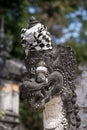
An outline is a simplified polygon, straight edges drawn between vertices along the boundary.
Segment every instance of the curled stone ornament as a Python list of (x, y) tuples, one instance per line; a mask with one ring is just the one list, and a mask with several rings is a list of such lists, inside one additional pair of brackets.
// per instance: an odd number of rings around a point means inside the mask
[(23, 81), (20, 87), (20, 91), (22, 98), (27, 99), (33, 109), (38, 110), (43, 110), (43, 118), (44, 130), (79, 130), (80, 123), (80, 119), (78, 115), (78, 107), (76, 103), (75, 85), (74, 84), (75, 75), (76, 61), (73, 49), (70, 47), (66, 47), (62, 45), (57, 45), (52, 41), (51, 36), (46, 27), (40, 23), (33, 17), (31, 17), (30, 20), (29, 27), (27, 28), (23, 28), (21, 32), (21, 43), (22, 45), (25, 50), (26, 57), (25, 58), (25, 63), (27, 71), (27, 76), (26, 80)]

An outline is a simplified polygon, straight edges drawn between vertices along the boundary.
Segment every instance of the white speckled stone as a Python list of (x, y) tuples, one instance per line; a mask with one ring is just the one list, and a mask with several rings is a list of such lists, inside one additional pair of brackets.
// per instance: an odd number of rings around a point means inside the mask
[[(68, 125), (67, 120), (65, 117), (65, 114), (63, 110), (63, 103), (60, 96), (56, 97), (55, 97), (49, 101), (49, 102), (45, 104), (45, 108), (43, 112), (43, 118), (44, 130), (48, 129), (63, 130), (64, 130), (64, 124), (67, 126)], [(60, 123), (62, 122), (65, 124)]]

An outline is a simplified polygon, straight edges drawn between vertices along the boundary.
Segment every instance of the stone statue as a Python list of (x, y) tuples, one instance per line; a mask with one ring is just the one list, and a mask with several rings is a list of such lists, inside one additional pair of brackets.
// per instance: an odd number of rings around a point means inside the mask
[(23, 28), (21, 33), (21, 37), (22, 41), (21, 40), (22, 45), (25, 50), (26, 57), (25, 58), (25, 64), (27, 69), (26, 76), (20, 86), (20, 91), (21, 97), (27, 100), (30, 104), (33, 109), (38, 110), (42, 109), (43, 111), (43, 118), (44, 130), (79, 130), (80, 120), (79, 116), (78, 115), (78, 106), (76, 103), (76, 97), (74, 81), (75, 77), (76, 60), (75, 59), (74, 52), (71, 47), (66, 47), (62, 45), (57, 45), (52, 41), (51, 36), (46, 27), (40, 23), (33, 17), (31, 17), (29, 23), (29, 27), (27, 28)]

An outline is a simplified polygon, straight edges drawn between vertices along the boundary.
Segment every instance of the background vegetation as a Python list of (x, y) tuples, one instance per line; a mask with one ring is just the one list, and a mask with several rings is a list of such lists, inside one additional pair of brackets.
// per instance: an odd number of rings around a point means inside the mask
[[(11, 1), (5, 0), (0, 0), (0, 18), (3, 17), (4, 17), (5, 23), (5, 30), (6, 34), (10, 36), (12, 38), (13, 42), (11, 54), (11, 58), (18, 58), (23, 59), (24, 57), (24, 52), (22, 48), (21, 47), (20, 40), (20, 36), (21, 28), (23, 27), (27, 27), (28, 25), (29, 17), (33, 15), (34, 16), (41, 22), (47, 26), (49, 31), (52, 35), (53, 40), (58, 44), (67, 44), (71, 46), (75, 49), (77, 61), (78, 64), (82, 62), (87, 62), (87, 4), (86, 0), (79, 0), (79, 2), (75, 0), (9, 0)], [(24, 105), (22, 102), (20, 105), (20, 119), (21, 121), (24, 125), (26, 129), (27, 130), (36, 130), (36, 129), (40, 130), (42, 126), (42, 122), (41, 119), (42, 115), (37, 113), (32, 112), (28, 105)], [(74, 22), (75, 23), (77, 22), (76, 26), (74, 26)], [(77, 28), (78, 31), (76, 33), (75, 29)], [(77, 27), (77, 25), (79, 25), (78, 28)]]

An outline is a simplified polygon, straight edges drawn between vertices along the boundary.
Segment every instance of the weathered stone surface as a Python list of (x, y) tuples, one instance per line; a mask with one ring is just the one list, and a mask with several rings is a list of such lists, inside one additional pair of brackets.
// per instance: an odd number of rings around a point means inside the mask
[(84, 64), (80, 64), (79, 67), (80, 71), (81, 69), (82, 71), (81, 75), (78, 76), (76, 80), (76, 90), (77, 98), (77, 102), (80, 108), (79, 114), (81, 119), (81, 123), (80, 130), (87, 130), (87, 64), (82, 65)]
[(2, 68), (3, 70), (1, 74), (0, 72), (0, 77), (4, 79), (12, 80), (17, 81), (21, 81), (22, 77), (22, 75), (26, 70), (26, 68), (24, 64), (18, 60), (17, 59), (15, 60), (16, 59), (12, 59), (10, 60), (6, 60), (5, 63), (4, 67)]

